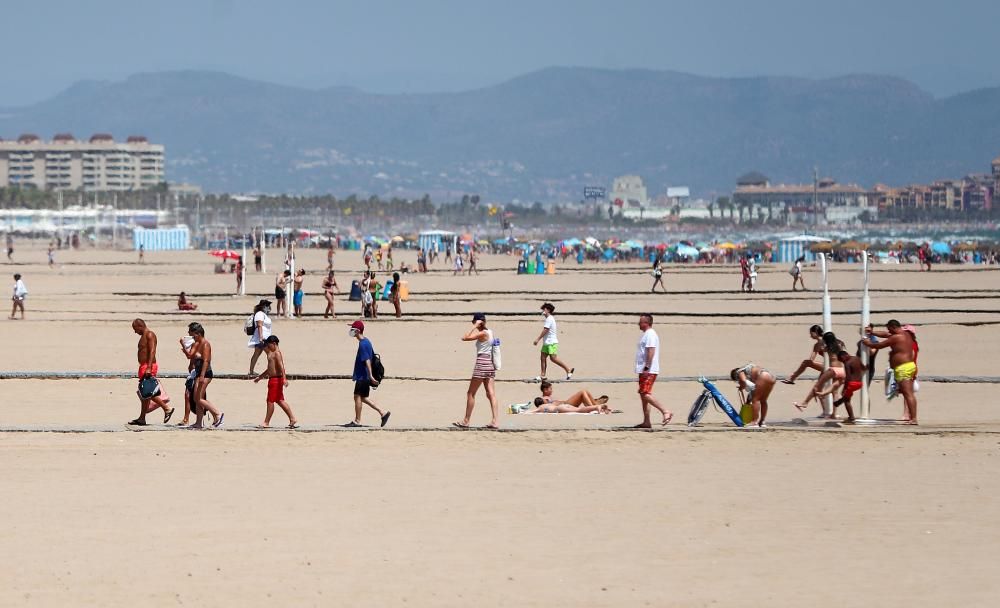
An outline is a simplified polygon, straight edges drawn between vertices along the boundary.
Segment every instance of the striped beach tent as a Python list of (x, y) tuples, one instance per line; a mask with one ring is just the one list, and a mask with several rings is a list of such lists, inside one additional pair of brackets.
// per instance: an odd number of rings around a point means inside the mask
[(830, 242), (831, 239), (810, 235), (800, 235), (798, 236), (785, 238), (780, 240), (778, 244), (777, 257), (777, 262), (782, 263), (794, 263), (800, 256), (805, 255), (806, 261), (815, 261), (815, 254), (810, 251), (810, 247), (815, 244), (821, 242)]
[(190, 245), (190, 236), (189, 229), (185, 226), (179, 226), (172, 228), (145, 229), (137, 226), (133, 233), (133, 244), (136, 251), (141, 246), (147, 251), (179, 250), (188, 249)]

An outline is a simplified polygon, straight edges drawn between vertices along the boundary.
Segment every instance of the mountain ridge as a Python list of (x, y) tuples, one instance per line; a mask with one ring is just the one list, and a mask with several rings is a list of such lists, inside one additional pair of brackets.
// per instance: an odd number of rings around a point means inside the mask
[(615, 176), (630, 172), (644, 175), (652, 195), (671, 185), (690, 185), (696, 194), (711, 195), (730, 191), (737, 176), (754, 168), (782, 182), (808, 181), (814, 165), (843, 182), (900, 184), (988, 171), (990, 160), (1000, 153), (1000, 87), (987, 87), (939, 99), (904, 78), (856, 73), (824, 79), (785, 77), (718, 78), (665, 70), (618, 70), (552, 66), (489, 86), (455, 93), (378, 94), (351, 87), (304, 88), (270, 83), (213, 71), (189, 70), (138, 73), (118, 81), (80, 81), (46, 101), (0, 111), (0, 136), (8, 138), (33, 131), (45, 138), (66, 130), (84, 138), (95, 132), (111, 132), (120, 138), (139, 133), (167, 146), (167, 180), (195, 182), (209, 191), (321, 192), (400, 195), (478, 193), (491, 199), (577, 200), (584, 185), (608, 185)]

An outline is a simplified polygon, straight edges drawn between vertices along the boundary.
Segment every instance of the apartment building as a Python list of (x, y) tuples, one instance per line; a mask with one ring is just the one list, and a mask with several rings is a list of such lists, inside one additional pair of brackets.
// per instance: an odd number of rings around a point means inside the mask
[(129, 136), (125, 142), (116, 142), (110, 134), (95, 134), (86, 141), (75, 139), (72, 134), (60, 133), (47, 143), (34, 134), (25, 134), (12, 141), (0, 140), (0, 187), (17, 186), (31, 186), (41, 189), (99, 191), (122, 191), (147, 189), (165, 181), (164, 160), (164, 145), (152, 144), (144, 136)]

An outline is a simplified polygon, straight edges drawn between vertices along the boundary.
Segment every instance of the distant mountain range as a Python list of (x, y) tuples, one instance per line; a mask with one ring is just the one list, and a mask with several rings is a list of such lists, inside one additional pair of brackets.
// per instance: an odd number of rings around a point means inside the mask
[(401, 195), (478, 193), (486, 200), (578, 200), (585, 185), (609, 186), (615, 175), (641, 174), (653, 196), (671, 185), (689, 185), (694, 195), (713, 196), (731, 191), (739, 174), (758, 169), (777, 183), (810, 181), (813, 167), (842, 182), (902, 184), (988, 171), (990, 161), (1000, 153), (1000, 88), (987, 88), (938, 100), (908, 81), (885, 76), (857, 75), (821, 80), (793, 78), (709, 78), (668, 71), (549, 68), (490, 87), (460, 93), (379, 95), (344, 87), (313, 90), (274, 85), (220, 73), (187, 71), (139, 74), (120, 82), (83, 81), (49, 100), (25, 107), (0, 110), (0, 137), (12, 138), (29, 131), (48, 139), (57, 132), (71, 132), (82, 139), (96, 132), (110, 132), (120, 139), (138, 133), (167, 146), (167, 179), (198, 184), (210, 192), (266, 192)]

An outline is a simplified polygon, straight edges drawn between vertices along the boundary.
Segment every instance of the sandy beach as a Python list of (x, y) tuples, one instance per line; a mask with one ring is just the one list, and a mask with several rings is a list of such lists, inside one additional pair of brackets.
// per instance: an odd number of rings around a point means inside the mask
[[(29, 290), (26, 321), (3, 321), (5, 346), (0, 357), (0, 449), (7, 464), (0, 513), (4, 519), (0, 605), (330, 605), (650, 605), (991, 606), (1000, 593), (991, 565), (1000, 537), (993, 511), (1000, 482), (991, 473), (1000, 454), (1000, 414), (993, 403), (993, 378), (1000, 312), (997, 268), (943, 266), (922, 274), (915, 267), (876, 266), (871, 277), (874, 322), (896, 318), (919, 329), (921, 427), (840, 428), (792, 424), (809, 382), (774, 389), (767, 430), (737, 430), (714, 408), (698, 430), (682, 424), (701, 386), (687, 377), (724, 374), (749, 360), (787, 376), (810, 351), (809, 325), (820, 322), (819, 270), (808, 267), (804, 281), (813, 291), (792, 293), (786, 267), (764, 265), (755, 295), (740, 294), (738, 267), (667, 266), (667, 294), (649, 294), (652, 278), (646, 265), (560, 265), (555, 276), (516, 276), (513, 257), (483, 256), (482, 275), (455, 277), (439, 262), (428, 275), (408, 275), (410, 296), (398, 321), (386, 301), (366, 331), (390, 376), (372, 396), (393, 413), (387, 430), (339, 430), (353, 415), (350, 380), (293, 380), (285, 393), (304, 426), (300, 431), (250, 431), (263, 418), (265, 387), (245, 380), (216, 379), (209, 394), (226, 414), (224, 431), (185, 431), (159, 425), (156, 412), (143, 432), (124, 426), (137, 413), (134, 378), (39, 379), (45, 372), (134, 373), (136, 339), (129, 322), (141, 316), (158, 335), (161, 374), (186, 371), (177, 343), (191, 320), (201, 322), (213, 344), (216, 374), (246, 374), (249, 356), (242, 324), (259, 297), (271, 297), (279, 260), (269, 257), (267, 274), (248, 273), (247, 297), (236, 297), (234, 276), (212, 274), (212, 259), (202, 251), (148, 253), (141, 267), (134, 252), (59, 251), (55, 269), (46, 267), (44, 245), (22, 242), (4, 274), (22, 273)], [(578, 370), (572, 382), (556, 384), (557, 398), (582, 387), (608, 396), (618, 415), (501, 415), (501, 433), (443, 430), (460, 417), (474, 357), (472, 345), (460, 342), (473, 312), (484, 312), (503, 344), (504, 364), (497, 385), (501, 407), (535, 397), (541, 302), (556, 304), (562, 357)], [(304, 250), (296, 258), (307, 271), (304, 319), (273, 319), (290, 374), (347, 375), (357, 346), (346, 330), (361, 308), (345, 294), (362, 268), (358, 252), (337, 252), (338, 320), (324, 320), (320, 285), (326, 250)], [(639, 312), (653, 313), (663, 346), (657, 396), (678, 415), (673, 424), (653, 432), (619, 431), (641, 418), (632, 373)], [(851, 342), (858, 336), (861, 276), (857, 266), (834, 265), (830, 278), (835, 332)], [(877, 418), (899, 418), (901, 402), (886, 403), (879, 383), (873, 384), (872, 413)], [(200, 307), (196, 313), (176, 312), (175, 298), (182, 289)], [(182, 405), (182, 379), (163, 380), (176, 405)], [(488, 422), (488, 404), (481, 394), (472, 423)], [(402, 251), (394, 258), (414, 266), (415, 252)], [(718, 384), (735, 401), (733, 383)]]

